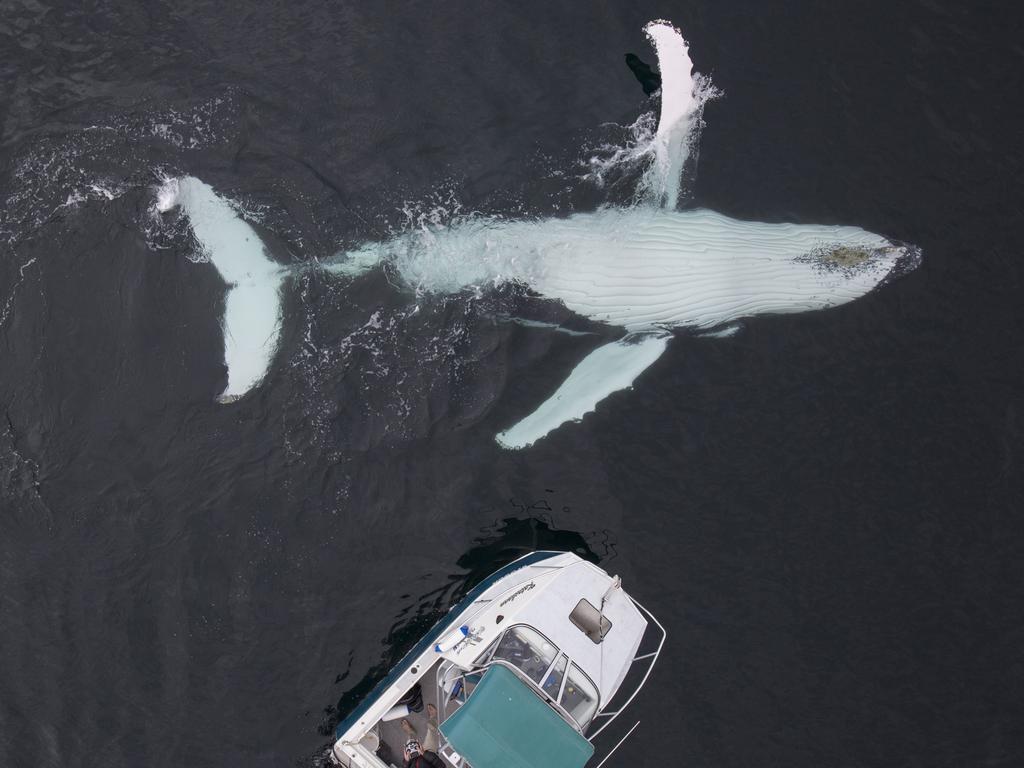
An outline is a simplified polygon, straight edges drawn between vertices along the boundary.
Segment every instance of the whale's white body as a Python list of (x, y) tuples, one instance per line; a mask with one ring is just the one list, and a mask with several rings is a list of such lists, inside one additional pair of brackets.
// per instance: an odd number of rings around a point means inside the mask
[[(340, 254), (323, 269), (352, 278), (385, 263), (412, 291), (454, 293), (512, 283), (593, 321), (622, 329), (623, 337), (602, 345), (588, 355), (553, 394), (531, 414), (496, 438), (509, 448), (526, 447), (567, 421), (578, 420), (612, 392), (631, 387), (634, 380), (664, 352), (672, 329), (689, 328), (717, 336), (732, 331), (734, 322), (753, 315), (819, 310), (843, 304), (864, 295), (892, 275), (917, 264), (918, 250), (856, 227), (762, 223), (737, 220), (709, 210), (676, 211), (681, 174), (704, 95), (693, 75), (687, 44), (676, 28), (666, 22), (653, 22), (645, 28), (658, 53), (662, 73), (661, 120), (648, 149), (651, 162), (642, 184), (648, 203), (624, 208), (607, 207), (566, 217), (514, 221), (473, 216), (445, 226), (432, 225)], [(260, 382), (269, 366), (279, 336), (281, 268), (268, 258), (255, 232), (225, 200), (199, 179), (186, 177), (163, 186), (157, 205), (162, 211), (179, 204), (190, 219), (194, 234), (229, 287), (223, 324), (229, 381), (221, 399), (235, 399)]]
[[(393, 265), (405, 283), (419, 290), (450, 293), (505, 282), (517, 282), (543, 297), (559, 301), (579, 315), (633, 332), (680, 327), (708, 329), (758, 314), (799, 312), (829, 308), (861, 297), (889, 275), (908, 249), (857, 227), (760, 223), (737, 220), (707, 209), (684, 211), (636, 207), (602, 209), (596, 212), (534, 221), (469, 222), (448, 228), (417, 231), (384, 242), (367, 245), (341, 258), (341, 270), (351, 273), (356, 263), (361, 271), (381, 262)], [(843, 266), (834, 260), (837, 252), (857, 262)]]
[(628, 337), (598, 348), (575, 369), (563, 385), (529, 417), (497, 437), (505, 447), (525, 447), (567, 421), (579, 419), (610, 393), (626, 387), (665, 350), (665, 334), (677, 328), (711, 331), (755, 315), (813, 311), (841, 305), (866, 294), (887, 278), (914, 263), (917, 250), (856, 227), (746, 222), (704, 209), (680, 211), (638, 206), (532, 221), (472, 220), (448, 227), (418, 230), (341, 255), (336, 271), (352, 275), (384, 262), (392, 266), (404, 283), (420, 291), (450, 293), (504, 283), (515, 283), (541, 297), (558, 301), (580, 316), (623, 329)]

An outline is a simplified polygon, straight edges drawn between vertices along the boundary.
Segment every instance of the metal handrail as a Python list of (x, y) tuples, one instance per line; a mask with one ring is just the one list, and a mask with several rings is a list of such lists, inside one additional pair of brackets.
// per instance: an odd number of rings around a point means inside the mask
[(587, 739), (591, 742), (626, 709), (646, 683), (659, 657), (667, 637), (667, 631), (654, 615), (631, 596), (627, 594), (632, 603), (655, 624), (662, 635), (654, 652), (635, 657), (630, 664), (649, 659), (651, 660), (644, 675), (635, 689), (621, 706), (613, 712), (601, 712), (594, 716), (594, 721), (599, 717), (606, 717), (610, 718)]
[(601, 768), (622, 744), (629, 738), (639, 725), (641, 721), (637, 721), (634, 725), (619, 741), (608, 753), (595, 768)]

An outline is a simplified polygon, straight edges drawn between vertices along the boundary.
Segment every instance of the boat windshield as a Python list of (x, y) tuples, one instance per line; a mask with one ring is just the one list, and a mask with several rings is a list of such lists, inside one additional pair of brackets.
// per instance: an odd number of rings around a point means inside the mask
[(541, 686), (547, 695), (557, 701), (567, 664), (567, 658), (563, 653), (546, 676)]
[(536, 630), (524, 625), (507, 628), (496, 647), (491, 660), (502, 660), (520, 669), (526, 676), (539, 685), (559, 650)]
[(585, 729), (596, 714), (599, 702), (599, 694), (597, 688), (586, 674), (553, 644), (538, 631), (526, 625), (516, 625), (509, 628), (478, 657), (477, 664), (483, 666), (494, 661), (499, 660), (516, 667), (552, 699), (559, 702), (563, 709), (574, 719), (581, 729)]
[(560, 703), (563, 707), (584, 730), (595, 714), (597, 709), (599, 697), (597, 689), (591, 681), (576, 664), (571, 664)]

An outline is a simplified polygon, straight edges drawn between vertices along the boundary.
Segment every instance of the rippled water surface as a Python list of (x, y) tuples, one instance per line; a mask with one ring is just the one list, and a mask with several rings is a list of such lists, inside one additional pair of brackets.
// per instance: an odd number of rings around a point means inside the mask
[[(318, 3), (70, 3), (0, 0), (0, 766), (317, 766), (335, 724), (444, 610), (479, 579), (530, 548), (574, 549), (617, 574), (668, 626), (668, 652), (630, 713), (642, 724), (608, 766), (1024, 766), (1024, 478), (1021, 160), (1024, 16), (1009, 3)], [(568, 312), (507, 289), (419, 296), (385, 270), (343, 283), (305, 266), (432, 219), (569, 215), (631, 200), (637, 174), (595, 181), (591, 161), (653, 107), (622, 60), (627, 51), (653, 61), (642, 25), (666, 17), (683, 28), (694, 63), (725, 95), (709, 103), (685, 202), (742, 219), (855, 225), (921, 246), (922, 267), (858, 301), (830, 311), (753, 319), (728, 339), (677, 337), (633, 386), (524, 451), (504, 451), (493, 438), (544, 400), (602, 336), (563, 334), (516, 317), (573, 323)], [(153, 216), (154, 188), (172, 174), (195, 174), (238, 203), (277, 261), (294, 269), (284, 290), (281, 345), (263, 385), (232, 404), (216, 402), (227, 381), (219, 324), (225, 287), (182, 222)]]

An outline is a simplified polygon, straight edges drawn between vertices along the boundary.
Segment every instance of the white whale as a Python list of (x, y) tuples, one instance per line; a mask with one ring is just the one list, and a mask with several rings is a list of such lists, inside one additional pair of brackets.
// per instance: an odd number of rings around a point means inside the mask
[[(647, 204), (537, 220), (506, 220), (471, 216), (443, 226), (433, 224), (339, 254), (323, 269), (351, 279), (384, 264), (415, 292), (454, 293), (512, 283), (541, 298), (558, 302), (587, 320), (621, 329), (621, 337), (594, 349), (535, 411), (495, 437), (505, 448), (526, 448), (566, 422), (579, 420), (612, 393), (626, 388), (665, 351), (671, 332), (684, 327), (712, 337), (735, 332), (739, 320), (757, 315), (821, 310), (850, 302), (920, 263), (919, 249), (855, 227), (764, 223), (737, 220), (706, 209), (676, 211), (681, 174), (702, 103), (685, 40), (668, 22), (653, 22), (645, 29), (656, 48), (662, 73), (661, 113), (658, 129), (645, 151), (652, 157), (643, 184), (649, 197)], [(180, 204), (204, 250), (229, 287), (223, 324), (229, 381), (221, 400), (240, 397), (263, 379), (274, 354), (280, 330), (280, 286), (286, 271), (269, 259), (254, 230), (240, 218), (232, 205), (197, 178), (187, 177), (164, 184), (157, 203), (161, 211)]]
[(536, 410), (495, 438), (507, 448), (525, 448), (566, 422), (580, 419), (611, 393), (626, 388), (665, 351), (671, 330), (685, 327), (716, 337), (736, 331), (738, 320), (756, 315), (812, 311), (837, 306), (861, 297), (889, 278), (916, 267), (920, 250), (856, 227), (761, 223), (737, 220), (709, 210), (677, 211), (681, 175), (700, 116), (702, 83), (695, 78), (686, 40), (670, 22), (653, 21), (644, 28), (657, 53), (662, 79), (658, 131), (645, 149), (651, 160), (641, 186), (647, 194), (647, 204), (535, 221), (468, 220), (446, 228), (428, 227), (342, 254), (333, 270), (353, 276), (379, 263), (390, 263), (406, 284), (422, 291), (452, 292), (512, 281), (591, 320), (623, 329), (624, 337), (595, 349)]

